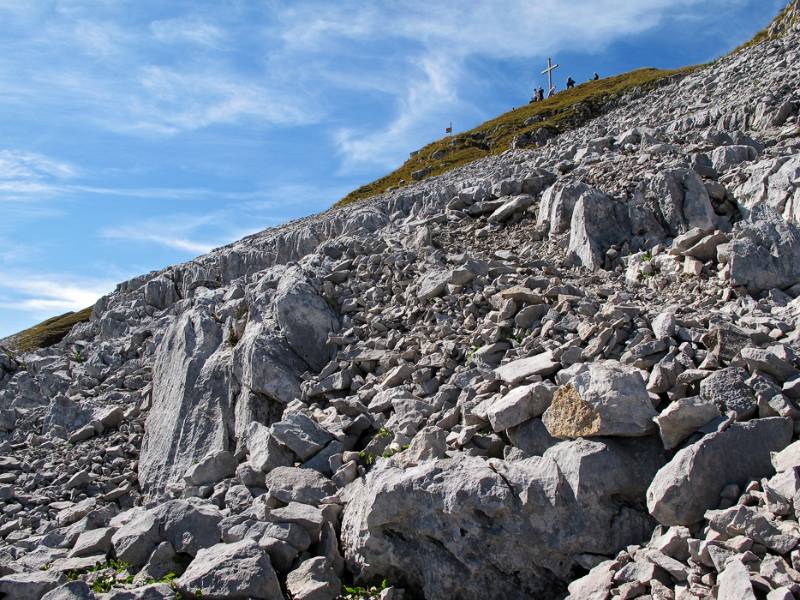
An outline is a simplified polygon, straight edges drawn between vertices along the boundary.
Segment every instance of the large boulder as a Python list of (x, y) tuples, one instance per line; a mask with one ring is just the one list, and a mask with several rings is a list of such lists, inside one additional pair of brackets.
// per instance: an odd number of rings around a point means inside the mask
[(465, 456), (423, 463), (403, 470), (385, 462), (370, 472), (365, 482), (351, 486), (342, 524), (342, 543), (350, 569), (366, 582), (387, 577), (424, 597), (492, 600), (511, 598), (553, 598), (561, 596), (579, 553), (612, 554), (629, 543), (638, 543), (650, 533), (653, 523), (644, 509), (644, 487), (664, 460), (656, 440), (650, 439), (648, 447), (633, 452), (628, 444), (644, 444), (643, 440), (620, 440), (618, 445), (582, 440), (566, 442), (547, 451), (546, 455), (513, 462)]
[(597, 190), (592, 189), (582, 194), (574, 208), (570, 225), (569, 255), (580, 265), (593, 269), (603, 267), (605, 254), (612, 245), (622, 243), (630, 234), (630, 222), (625, 205)]
[(660, 221), (665, 224), (669, 235), (675, 237), (688, 231), (693, 228), (698, 228), (704, 231), (713, 230), (716, 222), (715, 214), (708, 193), (702, 180), (697, 173), (689, 169), (675, 169), (661, 172), (653, 179), (650, 189), (657, 199)]
[(260, 548), (256, 542), (250, 539), (228, 544), (219, 544), (200, 551), (180, 578), (176, 580), (177, 587), (184, 594), (197, 597), (200, 593), (205, 600), (222, 600), (230, 598), (251, 598), (261, 600), (284, 600), (277, 577), (266, 552)]
[(657, 414), (651, 401), (640, 371), (616, 361), (597, 361), (572, 379), (571, 383), (559, 389), (555, 394), (552, 402), (543, 415), (543, 421), (550, 435), (559, 438), (570, 438), (600, 436), (622, 436), (631, 437), (648, 435), (653, 432), (655, 426), (652, 420)]
[(280, 280), (274, 301), (275, 312), (278, 323), (290, 346), (313, 370), (319, 371), (332, 359), (335, 348), (328, 340), (329, 334), (339, 328), (338, 318), (326, 301), (307, 280), (299, 268), (288, 269)]
[(537, 218), (537, 226), (547, 227), (550, 235), (560, 234), (569, 230), (574, 208), (582, 194), (591, 190), (589, 186), (581, 182), (567, 181), (563, 180), (557, 182), (545, 191), (540, 202)]
[(745, 287), (751, 294), (775, 288), (785, 289), (800, 281), (800, 231), (795, 225), (788, 223), (772, 209), (762, 204), (753, 208), (748, 219), (736, 224), (729, 249), (730, 273), (732, 285)]
[(192, 502), (185, 500), (172, 500), (159, 505), (151, 511), (159, 526), (159, 538), (168, 541), (177, 552), (194, 556), (202, 549), (212, 546), (220, 541), (219, 523), (222, 519), (222, 515), (217, 507), (209, 503)]
[(153, 395), (152, 406), (146, 421), (139, 466), (139, 484), (148, 495), (160, 494), (168, 484), (178, 482), (190, 466), (200, 461), (204, 456), (231, 448), (233, 429), (233, 412), (231, 404), (230, 350), (223, 343), (223, 329), (219, 322), (201, 307), (186, 313), (170, 326), (156, 352), (153, 373)]
[(691, 525), (701, 520), (706, 510), (717, 507), (722, 489), (729, 484), (742, 484), (771, 475), (773, 471), (769, 453), (780, 451), (790, 443), (793, 431), (792, 420), (784, 418), (775, 417), (733, 424), (726, 430), (707, 435), (699, 441), (679, 451), (669, 463), (661, 469), (653, 480), (647, 492), (647, 505), (652, 515), (663, 525)]
[(242, 337), (236, 345), (233, 353), (235, 374), (242, 387), (264, 397), (263, 403), (275, 402), (286, 405), (293, 400), (301, 397), (298, 375), (306, 370), (304, 364), (291, 349), (286, 342), (270, 331), (262, 321), (249, 321)]
[(795, 184), (800, 178), (800, 156), (795, 156), (761, 161), (751, 166), (747, 170), (748, 177), (733, 192), (740, 210), (746, 214), (754, 207), (761, 204), (765, 204), (783, 216), (785, 220), (796, 224), (800, 222), (800, 186)]

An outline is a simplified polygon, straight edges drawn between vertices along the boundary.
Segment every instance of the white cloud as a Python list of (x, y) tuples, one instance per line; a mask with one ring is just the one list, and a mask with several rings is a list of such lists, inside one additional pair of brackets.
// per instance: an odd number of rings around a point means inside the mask
[(0, 307), (7, 309), (50, 316), (55, 313), (80, 310), (92, 305), (98, 298), (114, 289), (115, 282), (66, 274), (42, 274), (25, 272), (11, 273), (3, 272), (0, 276), (0, 290), (3, 294), (3, 298), (0, 302)]
[(0, 151), (0, 181), (19, 180), (65, 179), (75, 177), (77, 172), (74, 166), (66, 162), (35, 153), (6, 149)]
[(177, 18), (154, 21), (150, 23), (150, 30), (154, 38), (165, 43), (177, 43), (186, 42), (205, 46), (218, 47), (225, 42), (227, 35), (221, 28), (196, 18)]
[(204, 216), (182, 215), (173, 215), (167, 218), (155, 219), (149, 219), (133, 224), (105, 228), (100, 233), (101, 237), (112, 240), (120, 240), (159, 245), (195, 255), (207, 253), (224, 242), (211, 242), (195, 238), (193, 239), (192, 235), (209, 226), (218, 223), (220, 215), (210, 214)]

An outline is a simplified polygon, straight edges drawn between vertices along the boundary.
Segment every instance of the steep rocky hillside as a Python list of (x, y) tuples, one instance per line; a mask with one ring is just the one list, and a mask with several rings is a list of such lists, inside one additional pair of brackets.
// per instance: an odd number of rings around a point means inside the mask
[(192, 261), (122, 283), (59, 343), (42, 350), (0, 354), (0, 594), (7, 598), (87, 599), (234, 598), (324, 600), (339, 598), (426, 599), (800, 599), (800, 169), (800, 37), (795, 4), (762, 40), (709, 66), (621, 95), (602, 114), (540, 143), (492, 155), (374, 198), (254, 235)]

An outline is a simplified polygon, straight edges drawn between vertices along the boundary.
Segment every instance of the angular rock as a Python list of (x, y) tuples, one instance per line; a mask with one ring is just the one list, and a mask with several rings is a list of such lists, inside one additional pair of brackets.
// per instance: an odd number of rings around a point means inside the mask
[(341, 592), (341, 582), (334, 572), (332, 567), (324, 557), (316, 557), (307, 560), (300, 564), (298, 568), (288, 574), (286, 582), (286, 587), (293, 600), (335, 600)]
[(284, 503), (296, 502), (315, 505), (320, 504), (323, 498), (333, 495), (337, 492), (337, 487), (331, 480), (314, 470), (294, 467), (277, 467), (266, 475), (265, 485), (269, 489), (271, 496)]
[(282, 420), (272, 426), (272, 435), (275, 439), (293, 452), (301, 460), (306, 460), (318, 452), (329, 442), (333, 439), (332, 435), (307, 416), (300, 413), (291, 413)]
[(543, 415), (543, 422), (552, 437), (565, 438), (600, 436), (641, 436), (650, 434), (655, 428), (652, 420), (657, 414), (651, 402), (643, 380), (638, 370), (615, 361), (602, 361), (589, 364), (589, 368), (573, 378), (572, 383), (557, 391), (550, 406)]
[(605, 253), (611, 246), (625, 240), (630, 234), (630, 224), (627, 213), (623, 204), (596, 190), (583, 193), (575, 206), (570, 225), (569, 255), (574, 257), (578, 264), (591, 269), (603, 267)]
[[(770, 453), (784, 449), (792, 439), (792, 424), (790, 419), (775, 417), (740, 423), (733, 423), (727, 430), (707, 435), (701, 440), (679, 451), (671, 461), (657, 473), (647, 492), (647, 505), (650, 512), (663, 525), (691, 525), (701, 520), (705, 511), (718, 506), (721, 490), (730, 483), (744, 484), (751, 480), (769, 476), (771, 472)], [(695, 485), (696, 481), (703, 481), (703, 486)]]
[(225, 450), (221, 450), (207, 455), (187, 470), (184, 477), (188, 484), (197, 486), (211, 483), (212, 484), (216, 483), (227, 477), (230, 477), (235, 471), (237, 465), (237, 461), (231, 453)]
[(315, 371), (320, 371), (333, 356), (334, 347), (328, 340), (329, 334), (336, 331), (339, 326), (338, 318), (323, 297), (319, 295), (306, 279), (298, 268), (291, 268), (280, 280), (274, 302), (277, 320), (292, 349)]
[(714, 419), (721, 415), (715, 403), (698, 397), (691, 397), (677, 400), (671, 404), (655, 418), (665, 449), (673, 449), (694, 432)]
[(493, 403), (487, 411), (487, 415), (494, 431), (500, 432), (520, 424), (530, 419), (540, 416), (551, 403), (554, 391), (552, 384), (546, 383), (537, 383), (529, 385), (517, 387)]
[(548, 351), (531, 357), (516, 360), (501, 366), (494, 371), (500, 379), (507, 383), (515, 384), (536, 375), (545, 376), (549, 375), (557, 371), (560, 367), (560, 363), (554, 360), (552, 353)]
[(167, 484), (179, 481), (189, 467), (208, 454), (229, 449), (233, 417), (229, 396), (229, 365), (225, 352), (219, 351), (223, 340), (222, 327), (212, 316), (200, 310), (193, 310), (184, 314), (168, 329), (156, 353), (153, 376), (153, 394), (152, 407), (147, 417), (139, 467), (139, 482), (144, 491), (154, 494), (162, 493)]
[(748, 375), (746, 370), (739, 367), (730, 367), (713, 372), (700, 382), (700, 397), (715, 404), (724, 415), (733, 410), (738, 420), (744, 420), (750, 418), (756, 413), (758, 405), (755, 395), (746, 382)]
[(770, 208), (760, 205), (753, 208), (749, 219), (736, 224), (730, 244), (729, 257), (731, 283), (736, 286), (743, 286), (752, 294), (775, 288), (785, 289), (800, 281), (800, 232), (795, 225), (786, 222)]
[(200, 551), (180, 578), (175, 581), (183, 594), (195, 594), (202, 593), (203, 598), (209, 600), (221, 600), (229, 598), (250, 598), (262, 600), (280, 600), (284, 599), (274, 570), (266, 553), (253, 540), (245, 540), (229, 544), (219, 544)]
[(294, 462), (294, 457), (291, 451), (280, 444), (269, 428), (259, 423), (251, 423), (247, 433), (247, 443), (250, 465), (266, 473), (279, 466), (291, 466)]

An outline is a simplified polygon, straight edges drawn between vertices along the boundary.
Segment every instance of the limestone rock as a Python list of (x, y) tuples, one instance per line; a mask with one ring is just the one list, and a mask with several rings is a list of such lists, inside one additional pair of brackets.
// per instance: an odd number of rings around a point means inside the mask
[[(791, 441), (792, 431), (791, 420), (776, 417), (732, 424), (726, 431), (709, 434), (699, 441), (679, 451), (671, 461), (657, 473), (647, 492), (647, 505), (652, 515), (664, 525), (691, 525), (700, 520), (705, 511), (718, 505), (720, 493), (724, 486), (733, 483), (741, 484), (753, 479), (768, 476), (771, 472), (770, 453), (781, 450)], [(703, 486), (693, 485), (695, 481), (703, 481)]]
[(652, 420), (656, 415), (641, 375), (637, 370), (614, 361), (602, 361), (590, 364), (590, 368), (575, 377), (570, 384), (557, 391), (550, 406), (543, 415), (543, 421), (550, 435), (559, 438), (602, 436), (641, 436), (650, 434), (654, 428)]
[(219, 544), (200, 551), (184, 573), (176, 582), (182, 594), (197, 594), (199, 591), (204, 599), (215, 600), (240, 597), (247, 597), (262, 600), (280, 600), (284, 599), (274, 570), (266, 553), (253, 540), (244, 540), (239, 542), (228, 544)]

